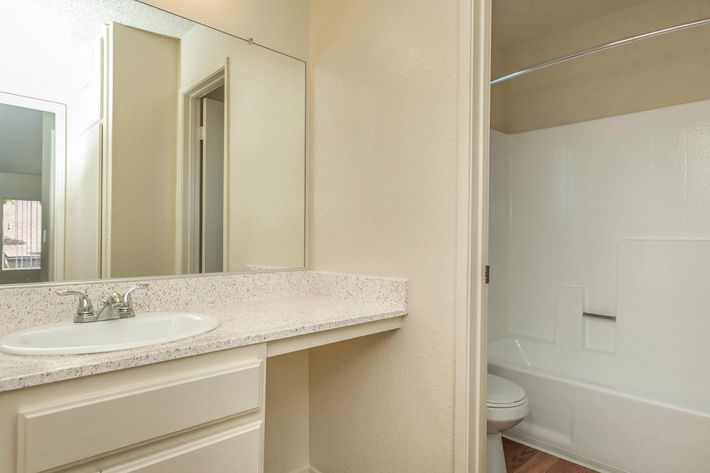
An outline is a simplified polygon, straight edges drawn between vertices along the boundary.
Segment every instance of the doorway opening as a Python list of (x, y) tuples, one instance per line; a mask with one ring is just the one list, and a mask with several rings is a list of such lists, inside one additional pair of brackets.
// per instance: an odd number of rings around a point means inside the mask
[(0, 154), (0, 240), (0, 284), (28, 283), (63, 279), (64, 199), (65, 108), (62, 104), (0, 92), (0, 141), (3, 145)]
[(184, 139), (180, 183), (182, 196), (178, 200), (182, 207), (178, 220), (179, 225), (178, 260), (183, 274), (225, 272), (227, 259), (226, 244), (226, 180), (228, 139), (227, 128), (228, 120), (227, 92), (224, 69), (220, 69), (183, 94), (183, 135)]

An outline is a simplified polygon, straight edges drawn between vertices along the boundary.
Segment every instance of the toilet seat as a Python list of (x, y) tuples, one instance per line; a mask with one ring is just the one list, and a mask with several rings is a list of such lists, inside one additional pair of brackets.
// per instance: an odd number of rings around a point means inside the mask
[(512, 408), (521, 406), (527, 403), (526, 393), (521, 387), (509, 380), (488, 373), (487, 378), (488, 387), (487, 404), (487, 408)]
[(502, 433), (520, 424), (529, 414), (530, 408), (526, 394), (522, 387), (511, 381), (494, 375), (488, 374), (487, 378), (488, 388), (486, 413), (487, 417), (486, 464), (486, 473), (507, 473), (502, 441)]

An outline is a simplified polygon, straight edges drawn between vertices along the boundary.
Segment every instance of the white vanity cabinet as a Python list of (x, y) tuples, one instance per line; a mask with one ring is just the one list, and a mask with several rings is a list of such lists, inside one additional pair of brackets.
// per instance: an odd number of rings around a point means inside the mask
[(108, 473), (186, 473), (203, 472), (260, 473), (263, 467), (263, 436), (265, 384), (266, 346), (262, 344), (222, 351), (114, 372), (7, 392), (0, 395), (0, 471), (22, 473), (60, 472), (73, 473), (103, 472)]
[(259, 454), (262, 435), (262, 424), (257, 422), (237, 427), (150, 455), (120, 464), (99, 470), (103, 473), (186, 473), (205, 472), (254, 473), (261, 471), (261, 458)]

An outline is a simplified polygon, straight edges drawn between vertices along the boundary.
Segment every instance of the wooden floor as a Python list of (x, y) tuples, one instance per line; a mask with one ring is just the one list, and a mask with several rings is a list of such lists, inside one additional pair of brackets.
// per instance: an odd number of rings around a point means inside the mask
[(508, 473), (598, 473), (593, 470), (567, 461), (529, 447), (504, 438), (503, 445)]

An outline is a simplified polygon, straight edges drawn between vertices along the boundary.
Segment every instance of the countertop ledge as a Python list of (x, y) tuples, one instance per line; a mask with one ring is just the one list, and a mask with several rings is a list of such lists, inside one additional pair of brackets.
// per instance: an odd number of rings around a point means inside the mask
[[(220, 324), (215, 330), (201, 335), (169, 343), (127, 350), (84, 355), (22, 356), (0, 353), (0, 392), (13, 390), (124, 369), (255, 344), (263, 343), (404, 316), (407, 312), (406, 307), (396, 307), (378, 303), (321, 296), (297, 296), (276, 300), (254, 301), (200, 308), (194, 307), (185, 310), (207, 314), (219, 319)], [(142, 313), (136, 317), (149, 317), (151, 313)]]

